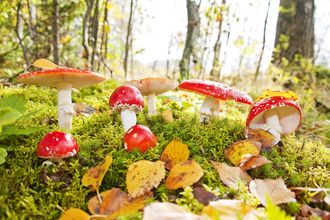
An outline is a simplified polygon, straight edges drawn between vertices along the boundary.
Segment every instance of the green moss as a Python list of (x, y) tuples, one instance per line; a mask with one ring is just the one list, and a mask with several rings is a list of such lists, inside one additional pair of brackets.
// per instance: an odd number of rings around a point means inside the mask
[[(22, 129), (38, 125), (47, 125), (46, 129), (30, 135), (11, 136), (2, 140), (0, 144), (10, 146), (13, 150), (9, 152), (5, 163), (0, 166), (0, 219), (56, 219), (62, 214), (57, 205), (65, 210), (71, 207), (80, 208), (88, 212), (87, 203), (96, 193), (81, 185), (81, 179), (88, 169), (100, 163), (108, 155), (113, 156), (113, 162), (103, 180), (100, 191), (104, 191), (114, 187), (118, 187), (126, 191), (125, 178), (129, 165), (135, 161), (144, 160), (157, 161), (163, 150), (171, 140), (178, 139), (188, 145), (190, 152), (190, 157), (197, 161), (205, 171), (202, 182), (222, 197), (229, 198), (234, 196), (238, 192), (230, 190), (221, 183), (218, 173), (208, 160), (211, 159), (219, 162), (226, 161), (223, 151), (233, 143), (244, 139), (245, 117), (248, 109), (243, 105), (229, 104), (224, 105), (226, 111), (231, 112), (224, 116), (212, 120), (207, 124), (198, 123), (199, 115), (196, 111), (197, 107), (186, 107), (176, 102), (165, 103), (161, 100), (157, 100), (158, 115), (148, 116), (146, 108), (137, 115), (137, 122), (149, 127), (158, 138), (159, 144), (154, 148), (142, 153), (137, 151), (126, 152), (121, 144), (124, 133), (121, 123), (120, 115), (113, 113), (109, 113), (108, 101), (110, 94), (120, 83), (109, 80), (101, 84), (79, 90), (72, 93), (72, 102), (83, 102), (97, 109), (99, 113), (88, 117), (74, 116), (72, 122), (73, 128), (70, 132), (80, 147), (78, 155), (60, 163), (56, 163), (47, 167), (47, 184), (43, 179), (44, 160), (37, 157), (35, 151), (40, 140), (43, 136), (52, 131), (61, 131), (57, 123), (57, 97), (56, 90), (52, 89), (32, 86), (6, 87), (0, 87), (0, 97), (6, 97), (12, 94), (24, 94), (28, 100), (26, 113), (41, 110), (29, 119), (23, 118), (18, 119), (15, 125)], [(283, 140), (283, 146), (275, 146), (270, 153), (264, 155), (273, 162), (248, 172), (254, 178), (276, 178), (282, 175), (288, 186), (314, 186), (313, 181), (322, 187), (329, 187), (330, 151), (320, 143), (304, 140), (297, 140), (293, 135)], [(174, 195), (180, 198), (182, 190), (173, 191), (165, 189), (162, 182), (159, 188), (153, 190), (156, 200), (166, 201), (168, 195)], [(174, 118), (174, 122), (164, 122), (160, 114), (170, 108)], [(59, 170), (63, 168), (63, 173), (59, 179), (54, 178)], [(192, 208), (195, 212), (199, 212), (199, 204)], [(249, 195), (244, 195), (244, 199), (249, 199)], [(135, 218), (142, 218), (138, 214)]]

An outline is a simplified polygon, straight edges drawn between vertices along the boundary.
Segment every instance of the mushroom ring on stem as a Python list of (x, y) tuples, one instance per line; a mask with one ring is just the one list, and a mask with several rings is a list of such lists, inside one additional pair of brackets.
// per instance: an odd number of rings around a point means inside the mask
[(123, 85), (119, 87), (111, 94), (109, 101), (109, 106), (111, 110), (120, 113), (125, 132), (131, 127), (135, 125), (136, 125), (137, 120), (136, 118), (136, 114), (142, 111), (145, 105), (145, 102), (143, 97), (141, 93), (136, 87), (129, 85)]
[(302, 118), (302, 112), (297, 102), (291, 99), (287, 98), (276, 96), (258, 101), (251, 109), (247, 118), (246, 125), (247, 126), (254, 129), (263, 129), (268, 131), (273, 134), (276, 138), (276, 144), (280, 139), (281, 134), (289, 135), (296, 130), (300, 123)]
[(206, 80), (194, 79), (184, 81), (178, 86), (180, 90), (183, 90), (195, 93), (204, 96), (206, 96), (199, 111), (200, 115), (200, 122), (206, 122), (214, 117), (218, 117), (222, 101), (233, 100), (241, 103), (248, 104), (252, 104), (253, 100), (248, 94), (242, 91), (217, 82)]
[(27, 73), (17, 78), (17, 81), (26, 84), (31, 84), (39, 86), (43, 86), (54, 87), (57, 89), (58, 99), (58, 123), (60, 127), (69, 130), (71, 130), (72, 125), (71, 120), (75, 112), (74, 113), (71, 97), (71, 88), (81, 88), (93, 85), (102, 82), (106, 80), (106, 78), (100, 74), (86, 70), (79, 70), (68, 68), (58, 68), (56, 69), (50, 69)]
[(176, 88), (179, 84), (178, 81), (165, 78), (155, 77), (150, 77), (152, 78), (147, 78), (139, 80), (132, 80), (125, 83), (124, 85), (130, 85), (134, 86), (140, 91), (143, 96), (147, 96), (147, 100), (148, 112), (149, 116), (157, 113), (156, 107), (155, 96), (157, 96), (172, 90)]

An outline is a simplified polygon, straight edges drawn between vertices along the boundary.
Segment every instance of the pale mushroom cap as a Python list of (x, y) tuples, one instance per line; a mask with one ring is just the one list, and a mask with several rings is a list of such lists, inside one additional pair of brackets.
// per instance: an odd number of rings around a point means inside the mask
[(256, 129), (257, 128), (262, 128), (266, 123), (264, 116), (265, 111), (269, 109), (276, 109), (278, 116), (280, 125), (282, 128), (282, 132), (286, 135), (288, 135), (295, 131), (295, 130), (300, 124), (302, 118), (302, 114), (301, 109), (297, 103), (291, 99), (289, 99), (282, 97), (269, 97), (271, 98), (264, 99), (256, 103), (251, 109), (247, 118), (246, 126)]
[(106, 80), (105, 77), (98, 73), (86, 70), (79, 70), (68, 68), (59, 68), (55, 69), (50, 69), (32, 72), (24, 74), (16, 79), (17, 81), (25, 84), (31, 84), (41, 86), (56, 87), (58, 82), (72, 82), (72, 88), (81, 88), (89, 86), (100, 83)]
[(150, 94), (155, 93), (155, 96), (157, 96), (172, 90), (176, 88), (179, 84), (178, 81), (165, 78), (157, 77), (150, 77), (152, 78), (147, 78), (139, 80), (134, 80), (126, 82), (125, 85), (130, 85), (134, 86), (139, 89), (139, 90), (143, 96), (147, 96)]

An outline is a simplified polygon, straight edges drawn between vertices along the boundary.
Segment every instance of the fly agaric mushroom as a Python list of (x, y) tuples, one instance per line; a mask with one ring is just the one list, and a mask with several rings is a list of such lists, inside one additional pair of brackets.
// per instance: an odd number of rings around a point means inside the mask
[(75, 140), (73, 138), (70, 133), (59, 132), (55, 131), (48, 134), (43, 137), (40, 141), (37, 148), (37, 155), (42, 158), (46, 158), (50, 160), (53, 160), (65, 158), (73, 156), (78, 152), (79, 147)]
[(232, 88), (226, 85), (212, 81), (207, 80), (191, 79), (192, 80), (187, 80), (183, 82), (178, 86), (180, 90), (183, 90), (195, 93), (201, 95), (206, 96), (199, 111), (201, 116), (200, 117), (200, 122), (206, 122), (210, 119), (219, 115), (222, 100), (223, 101), (230, 100), (234, 100), (241, 103), (248, 104), (252, 104), (252, 98), (248, 94), (237, 89)]
[(143, 96), (147, 96), (147, 100), (148, 112), (149, 116), (157, 113), (156, 107), (155, 96), (157, 96), (172, 90), (176, 88), (179, 84), (178, 81), (165, 78), (155, 77), (151, 77), (153, 78), (147, 78), (139, 80), (132, 80), (125, 83), (125, 85), (130, 85), (134, 86), (140, 91)]
[(125, 134), (123, 139), (124, 143), (125, 150), (130, 151), (132, 151), (137, 148), (140, 152), (144, 152), (150, 148), (153, 148), (158, 142), (157, 138), (147, 126), (141, 125), (137, 124), (137, 125), (132, 126)]
[(58, 123), (60, 127), (69, 130), (71, 130), (72, 125), (71, 120), (75, 112), (74, 113), (71, 97), (71, 88), (81, 88), (93, 85), (105, 81), (106, 79), (105, 77), (97, 73), (86, 70), (79, 70), (68, 68), (58, 68), (56, 69), (50, 69), (27, 73), (17, 78), (17, 81), (26, 84), (31, 84), (39, 86), (43, 86), (54, 87), (57, 89), (58, 99)]
[(274, 96), (262, 100), (256, 103), (251, 109), (247, 118), (246, 125), (247, 126), (254, 129), (258, 129), (257, 128), (266, 130), (273, 134), (276, 138), (276, 144), (280, 139), (280, 134), (282, 133), (288, 135), (295, 131), (295, 130), (299, 125), (301, 121), (302, 117), (302, 112), (297, 102), (291, 99), (286, 98), (278, 96)]
[(141, 93), (136, 87), (129, 85), (123, 85), (119, 87), (111, 94), (109, 101), (109, 106), (111, 110), (121, 114), (121, 117), (125, 132), (131, 127), (135, 125), (136, 125), (137, 120), (136, 119), (136, 114), (143, 110), (143, 109), (145, 105), (144, 99)]

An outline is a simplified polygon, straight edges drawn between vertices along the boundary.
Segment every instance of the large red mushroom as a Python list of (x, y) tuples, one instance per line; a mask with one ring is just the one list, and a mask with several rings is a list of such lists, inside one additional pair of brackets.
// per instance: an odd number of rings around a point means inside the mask
[(143, 97), (141, 93), (136, 87), (129, 85), (123, 85), (119, 87), (111, 94), (109, 101), (109, 106), (111, 110), (120, 113), (125, 132), (131, 127), (135, 125), (137, 121), (136, 118), (136, 114), (142, 111), (145, 105), (145, 102)]
[(234, 100), (241, 103), (248, 104), (252, 104), (252, 98), (246, 93), (242, 91), (217, 82), (206, 80), (194, 79), (190, 79), (192, 80), (187, 80), (181, 83), (178, 87), (179, 89), (195, 93), (201, 95), (206, 96), (199, 111), (200, 115), (200, 122), (206, 122), (210, 119), (219, 115), (222, 100), (223, 101), (230, 100)]
[(297, 102), (291, 99), (278, 96), (274, 96), (262, 100), (256, 103), (251, 109), (247, 118), (246, 125), (251, 128), (256, 129), (263, 129), (268, 131), (273, 134), (276, 138), (276, 144), (280, 139), (280, 134), (288, 135), (294, 132), (299, 125), (301, 121), (302, 117), (302, 112)]

